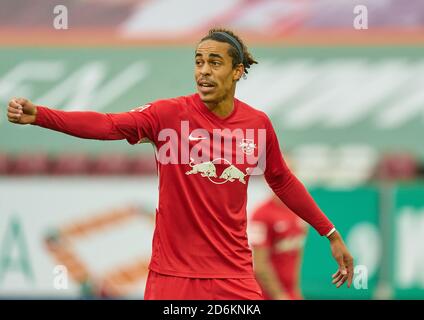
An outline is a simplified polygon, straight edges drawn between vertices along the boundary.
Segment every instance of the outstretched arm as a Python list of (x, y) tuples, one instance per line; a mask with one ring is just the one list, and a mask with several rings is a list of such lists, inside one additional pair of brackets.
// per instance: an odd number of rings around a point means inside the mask
[(86, 139), (109, 140), (116, 140), (127, 139), (131, 142), (136, 143), (138, 132), (136, 122), (133, 116), (128, 112), (116, 114), (107, 114), (89, 111), (64, 111), (51, 109), (44, 107), (35, 105), (30, 101), (24, 98), (16, 98), (9, 101), (7, 117), (10, 122), (17, 124), (31, 124), (68, 134), (74, 136)]

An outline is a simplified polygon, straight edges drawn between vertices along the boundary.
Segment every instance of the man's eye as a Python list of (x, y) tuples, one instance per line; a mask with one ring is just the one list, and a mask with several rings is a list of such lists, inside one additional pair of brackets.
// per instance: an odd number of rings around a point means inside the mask
[(201, 65), (203, 63), (199, 60), (197, 61), (195, 61), (196, 66), (197, 65)]
[(213, 60), (212, 65), (217, 66), (221, 65), (220, 64), (220, 62), (218, 61), (214, 61)]

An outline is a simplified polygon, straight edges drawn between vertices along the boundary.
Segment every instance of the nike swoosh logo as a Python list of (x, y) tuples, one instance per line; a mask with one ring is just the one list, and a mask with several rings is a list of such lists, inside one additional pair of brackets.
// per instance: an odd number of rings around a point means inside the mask
[(189, 136), (189, 141), (194, 141), (203, 140), (207, 138), (205, 137), (193, 137), (191, 133)]

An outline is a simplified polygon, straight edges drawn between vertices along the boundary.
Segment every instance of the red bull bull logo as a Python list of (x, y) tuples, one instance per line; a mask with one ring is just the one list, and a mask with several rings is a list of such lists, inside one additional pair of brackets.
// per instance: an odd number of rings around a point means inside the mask
[(186, 175), (195, 174), (199, 173), (203, 177), (212, 177), (216, 178), (217, 177), (216, 172), (216, 168), (213, 162), (210, 161), (197, 164), (193, 164), (193, 160), (192, 158), (189, 164), (192, 169), (191, 170), (186, 172)]
[[(192, 169), (186, 172), (185, 175), (199, 174), (203, 177), (208, 178), (212, 183), (217, 184), (222, 184), (228, 182), (233, 182), (237, 180), (245, 185), (246, 183), (245, 177), (249, 174), (249, 168), (246, 169), (246, 173), (244, 173), (229, 161), (222, 158), (218, 158), (210, 161), (194, 164), (194, 160), (192, 158), (189, 164)], [(218, 178), (217, 173), (217, 169), (215, 164), (223, 162), (228, 165), (222, 172)]]

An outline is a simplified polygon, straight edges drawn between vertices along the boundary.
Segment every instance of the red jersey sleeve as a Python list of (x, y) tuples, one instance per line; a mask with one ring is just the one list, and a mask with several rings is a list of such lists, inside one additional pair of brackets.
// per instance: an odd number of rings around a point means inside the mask
[(320, 235), (325, 235), (331, 231), (334, 226), (317, 205), (309, 193), (303, 185), (290, 170), (284, 160), (281, 152), (276, 134), (268, 117), (266, 117), (267, 138), (266, 143), (266, 159), (265, 178), (270, 187), (275, 193), (286, 205), (290, 209), (297, 215), (315, 228)]
[(65, 111), (52, 109), (42, 106), (37, 106), (37, 112), (36, 121), (32, 124), (42, 127), (61, 132), (84, 139), (109, 140), (117, 140), (126, 139), (130, 144), (134, 144), (144, 142), (143, 140), (149, 140), (155, 142), (158, 129), (158, 119), (154, 108), (149, 109), (150, 105), (144, 105), (144, 106), (136, 108), (128, 112), (118, 113), (102, 113), (90, 111)]
[(133, 136), (134, 140), (132, 141), (141, 142), (145, 142), (143, 141), (148, 140), (157, 145), (157, 140), (160, 129), (161, 122), (160, 120), (161, 118), (158, 111), (165, 102), (159, 101), (151, 103), (135, 108), (128, 113), (133, 117), (135, 128), (130, 129), (129, 135)]

